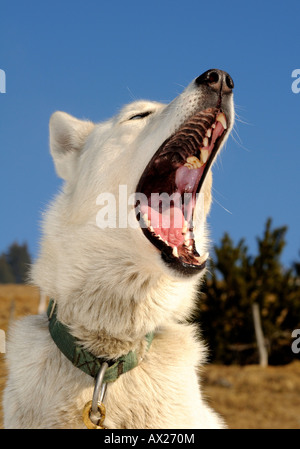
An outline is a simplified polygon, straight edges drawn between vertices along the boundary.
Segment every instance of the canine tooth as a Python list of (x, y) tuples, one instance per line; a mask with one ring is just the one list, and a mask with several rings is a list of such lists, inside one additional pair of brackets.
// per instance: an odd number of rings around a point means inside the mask
[(176, 246), (174, 246), (173, 249), (172, 254), (176, 257), (178, 257), (178, 251)]
[(205, 149), (202, 149), (201, 152), (201, 160), (204, 165), (207, 162), (209, 154), (209, 151)]
[(208, 252), (203, 255), (204, 256), (195, 257), (199, 264), (203, 264), (208, 258), (209, 257), (209, 253)]
[(188, 224), (186, 220), (185, 219), (184, 225), (182, 229), (182, 234), (185, 234), (187, 232), (187, 228)]
[(190, 163), (186, 163), (183, 165), (189, 168), (189, 169), (193, 169), (194, 168), (193, 165), (190, 164)]
[(214, 124), (213, 123), (212, 128), (215, 129), (216, 125)]
[(150, 232), (154, 233), (154, 229), (151, 225), (149, 228)]
[(165, 240), (164, 242), (168, 247), (169, 245), (169, 244), (167, 240)]
[(227, 129), (227, 125), (226, 118), (224, 114), (225, 113), (219, 113), (216, 118), (216, 121), (221, 123), (224, 129)]
[(210, 127), (206, 132), (205, 136), (209, 138), (211, 137), (212, 133), (212, 131)]
[(206, 147), (208, 146), (209, 142), (207, 137), (206, 136), (203, 140), (203, 146)]

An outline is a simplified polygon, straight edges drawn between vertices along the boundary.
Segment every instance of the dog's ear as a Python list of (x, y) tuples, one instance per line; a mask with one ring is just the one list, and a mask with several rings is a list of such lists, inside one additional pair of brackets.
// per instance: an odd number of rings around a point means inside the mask
[(66, 180), (70, 179), (74, 170), (77, 158), (84, 145), (87, 137), (93, 129), (94, 125), (92, 122), (79, 120), (68, 114), (60, 111), (58, 111), (51, 115), (49, 126), (50, 140), (50, 149), (58, 176)]

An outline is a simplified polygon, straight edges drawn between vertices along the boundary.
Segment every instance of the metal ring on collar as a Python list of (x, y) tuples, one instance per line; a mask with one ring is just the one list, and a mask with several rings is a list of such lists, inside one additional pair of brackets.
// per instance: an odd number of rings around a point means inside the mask
[(90, 419), (94, 424), (98, 423), (100, 418), (101, 418), (99, 411), (99, 406), (103, 401), (106, 391), (107, 384), (103, 382), (104, 377), (106, 370), (109, 366), (108, 363), (104, 362), (101, 366), (101, 367), (96, 377), (95, 384), (92, 401), (91, 411), (90, 415)]

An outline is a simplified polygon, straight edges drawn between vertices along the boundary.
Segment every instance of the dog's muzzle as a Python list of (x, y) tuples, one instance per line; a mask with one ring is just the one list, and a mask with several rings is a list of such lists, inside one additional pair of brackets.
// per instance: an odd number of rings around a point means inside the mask
[(199, 103), (196, 109), (178, 128), (175, 133), (163, 142), (149, 162), (140, 179), (136, 191), (137, 218), (145, 236), (161, 253), (163, 260), (172, 268), (184, 275), (192, 275), (202, 270), (205, 266), (208, 254), (200, 255), (196, 248), (194, 236), (194, 211), (197, 199), (210, 168), (232, 124), (232, 119), (229, 104), (232, 100), (232, 91), (234, 84), (229, 74), (220, 70), (213, 69), (204, 73), (194, 80), (195, 95), (199, 95)]

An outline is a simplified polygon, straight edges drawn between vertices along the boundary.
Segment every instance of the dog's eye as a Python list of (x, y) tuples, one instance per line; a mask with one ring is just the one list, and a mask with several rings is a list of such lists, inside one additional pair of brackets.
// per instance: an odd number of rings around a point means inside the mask
[(147, 112), (140, 113), (133, 116), (128, 119), (130, 120), (136, 120), (141, 119), (146, 117), (152, 113), (151, 111), (145, 111)]

